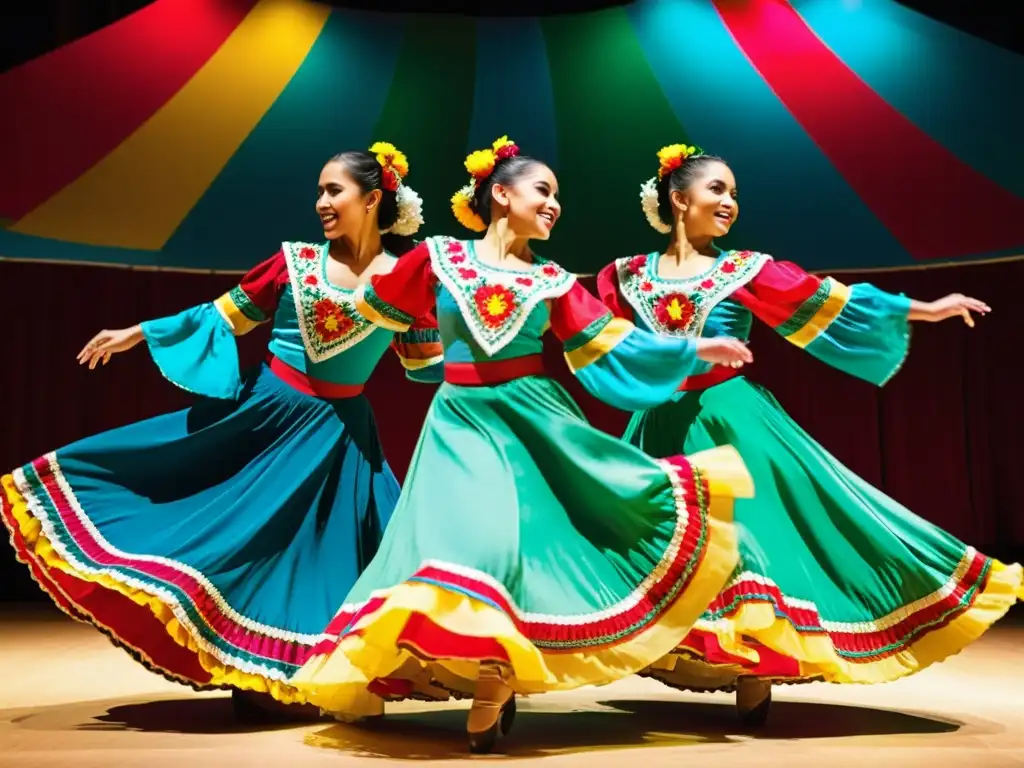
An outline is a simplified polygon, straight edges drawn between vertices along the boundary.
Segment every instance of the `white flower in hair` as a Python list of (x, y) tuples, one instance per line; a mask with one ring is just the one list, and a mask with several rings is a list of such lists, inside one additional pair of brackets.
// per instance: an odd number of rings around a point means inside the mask
[(410, 236), (416, 233), (424, 222), (422, 211), (422, 199), (413, 189), (404, 184), (400, 184), (396, 192), (397, 210), (397, 217), (395, 223), (383, 232), (404, 236)]
[(657, 184), (658, 182), (657, 177), (653, 177), (642, 184), (640, 195), (642, 207), (644, 213), (651, 227), (662, 234), (670, 234), (672, 230), (671, 225), (665, 223), (661, 218), (659, 214), (659, 205)]

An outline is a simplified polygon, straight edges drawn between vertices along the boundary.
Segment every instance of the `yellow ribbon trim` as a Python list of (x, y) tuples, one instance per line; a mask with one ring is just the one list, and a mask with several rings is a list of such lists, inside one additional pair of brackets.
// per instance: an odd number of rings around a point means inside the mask
[[(959, 652), (982, 635), (1020, 599), (1024, 599), (1024, 572), (1019, 564), (1007, 565), (994, 560), (988, 582), (968, 609), (944, 626), (928, 631), (901, 651), (873, 661), (855, 662), (839, 657), (827, 635), (800, 633), (787, 621), (776, 616), (773, 606), (763, 602), (743, 603), (736, 613), (725, 619), (716, 620), (713, 627), (699, 626), (701, 630), (714, 634), (725, 652), (755, 662), (759, 659), (757, 649), (748, 643), (751, 639), (800, 663), (797, 680), (788, 677), (778, 678), (779, 682), (823, 681), (845, 684), (873, 684), (889, 682), (918, 672)], [(701, 689), (730, 686), (740, 671), (739, 667), (711, 664), (672, 653), (655, 664), (647, 671), (654, 677), (676, 687)]]
[(806, 347), (826, 330), (838, 316), (850, 299), (850, 288), (832, 278), (830, 288), (829, 295), (823, 304), (806, 324), (785, 338), (789, 341), (800, 348)]
[(259, 323), (247, 317), (234, 302), (229, 293), (225, 293), (214, 301), (214, 306), (230, 327), (234, 336), (243, 336), (257, 327)]
[[(176, 643), (194, 653), (202, 668), (211, 674), (209, 682), (197, 682), (165, 669), (153, 661), (144, 650), (125, 642), (114, 629), (99, 622), (84, 608), (71, 600), (77, 610), (88, 617), (91, 622), (117, 638), (118, 643), (138, 654), (150, 666), (170, 678), (189, 685), (204, 688), (230, 687), (264, 693), (285, 704), (299, 704), (307, 702), (300, 692), (288, 685), (231, 667), (198, 646), (190, 632), (178, 622), (169, 606), (153, 595), (121, 583), (104, 574), (90, 574), (79, 571), (64, 560), (43, 533), (40, 521), (30, 514), (26, 500), (17, 489), (12, 475), (7, 474), (0, 479), (20, 534), (28, 550), (47, 568), (59, 570), (79, 580), (95, 584), (119, 593), (141, 606), (148, 608)], [(49, 593), (47, 586), (37, 581), (40, 587)]]
[(563, 353), (570, 370), (574, 373), (600, 359), (607, 354), (626, 338), (636, 328), (632, 323), (621, 318), (612, 318), (610, 322), (592, 339), (580, 347), (570, 352)]

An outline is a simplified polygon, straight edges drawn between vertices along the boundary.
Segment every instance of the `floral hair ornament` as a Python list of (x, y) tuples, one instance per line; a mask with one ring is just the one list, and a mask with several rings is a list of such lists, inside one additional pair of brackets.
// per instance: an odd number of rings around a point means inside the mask
[(657, 176), (649, 179), (642, 184), (640, 194), (642, 209), (651, 227), (662, 234), (670, 234), (673, 228), (661, 219), (659, 212), (658, 183), (681, 166), (690, 157), (701, 153), (696, 147), (683, 144), (673, 144), (662, 148), (658, 151), (659, 167)]
[(389, 233), (401, 236), (410, 236), (416, 233), (424, 222), (422, 214), (422, 200), (418, 194), (403, 181), (409, 170), (409, 164), (406, 155), (389, 142), (376, 142), (367, 150), (375, 156), (382, 169), (381, 185), (385, 190), (396, 192), (397, 214), (396, 221), (388, 229), (380, 230), (382, 234)]
[(466, 157), (464, 165), (471, 176), (469, 182), (454, 194), (451, 200), (453, 213), (460, 224), (473, 231), (482, 232), (487, 229), (487, 225), (479, 214), (472, 210), (471, 205), (480, 184), (492, 174), (498, 161), (518, 156), (519, 147), (505, 135), (493, 142), (490, 148), (475, 151)]

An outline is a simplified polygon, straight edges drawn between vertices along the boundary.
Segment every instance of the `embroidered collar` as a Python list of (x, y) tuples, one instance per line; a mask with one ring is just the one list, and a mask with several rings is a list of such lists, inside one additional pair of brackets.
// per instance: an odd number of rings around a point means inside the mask
[(516, 337), (533, 310), (540, 302), (562, 296), (570, 290), (575, 281), (575, 275), (552, 262), (536, 257), (534, 267), (527, 271), (503, 269), (486, 264), (476, 257), (473, 244), (445, 237), (428, 238), (433, 273), (453, 297), (474, 339), (489, 356), (496, 354)]
[(649, 328), (664, 335), (696, 337), (700, 335), (709, 314), (718, 303), (754, 278), (771, 256), (751, 251), (728, 251), (721, 254), (713, 266), (701, 273), (687, 278), (663, 278), (658, 276), (657, 267), (660, 254), (654, 253), (617, 259), (616, 266), (621, 293)]
[(288, 269), (299, 329), (308, 358), (315, 363), (322, 362), (358, 344), (374, 331), (375, 327), (355, 310), (354, 291), (333, 285), (327, 278), (328, 244), (286, 243), (282, 245)]

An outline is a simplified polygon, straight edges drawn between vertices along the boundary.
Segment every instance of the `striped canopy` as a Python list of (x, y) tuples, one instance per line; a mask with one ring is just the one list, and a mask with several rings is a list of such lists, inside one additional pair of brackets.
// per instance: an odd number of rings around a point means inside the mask
[(464, 155), (506, 133), (528, 153), (548, 161), (560, 178), (563, 218), (544, 254), (579, 272), (592, 272), (617, 256), (659, 248), (661, 237), (648, 227), (639, 206), (639, 185), (657, 170), (656, 150), (681, 141), (726, 157), (738, 177), (742, 215), (725, 245), (766, 251), (815, 269), (903, 267), (1024, 254), (1024, 157), (1018, 137), (1024, 118), (1024, 58), (926, 18), (888, 0), (648, 0), (582, 15), (505, 19), (353, 12), (301, 0), (160, 0), (106, 29), (1, 75), (0, 168), (0, 257), (101, 263), (180, 269), (244, 270), (276, 250), (280, 241), (321, 237), (313, 208), (318, 171), (330, 154), (384, 140), (397, 144), (411, 159), (409, 182), (425, 199), (426, 234), (461, 234), (448, 206), (451, 194), (466, 181)]

